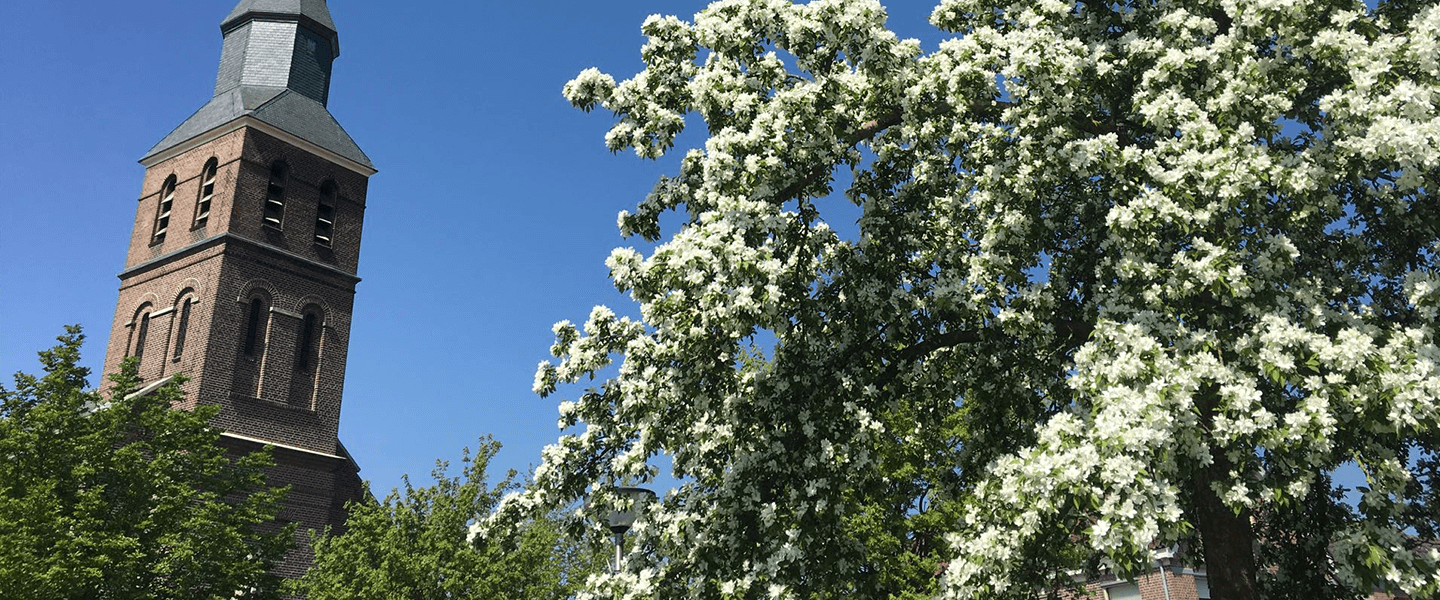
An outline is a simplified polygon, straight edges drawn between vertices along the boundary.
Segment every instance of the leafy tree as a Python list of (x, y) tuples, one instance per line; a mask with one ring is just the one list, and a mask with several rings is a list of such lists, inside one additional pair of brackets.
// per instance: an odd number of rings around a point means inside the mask
[(1330, 556), (1327, 549), (1332, 533), (1352, 522), (1354, 517), (1350, 506), (1344, 502), (1341, 490), (1330, 484), (1330, 476), (1318, 476), (1307, 497), (1295, 502), (1263, 506), (1255, 512), (1258, 542), (1257, 562), (1269, 567), (1259, 573), (1259, 585), (1262, 597), (1268, 600), (1307, 600), (1354, 599), (1369, 597), (1368, 590), (1363, 592), (1333, 577)]
[(1437, 344), (1440, 148), (1440, 5), (1416, 0), (1221, 1), (1145, 2), (942, 0), (929, 21), (951, 37), (928, 50), (885, 29), (886, 11), (874, 0), (723, 0), (687, 21), (657, 16), (644, 21), (643, 71), (623, 82), (590, 68), (563, 90), (574, 106), (615, 114), (606, 146), (654, 159), (668, 154), (684, 127), (703, 124), (708, 137), (619, 222), (621, 232), (657, 245), (616, 250), (607, 261), (614, 284), (639, 303), (638, 321), (597, 307), (583, 326), (557, 324), (554, 363), (541, 363), (534, 388), (543, 396), (591, 377), (604, 382), (561, 404), (562, 426), (580, 427), (547, 450), (530, 489), (505, 501), (495, 523), (564, 505), (613, 479), (653, 477), (652, 458), (668, 454), (681, 485), (647, 513), (624, 573), (595, 579), (588, 594), (701, 598), (1018, 597), (1070, 581), (1071, 568), (1134, 574), (1151, 566), (1152, 549), (1195, 539), (1217, 598), (1257, 598), (1262, 572), (1285, 561), (1254, 550), (1258, 528), (1299, 528), (1293, 509), (1313, 502), (1328, 516), (1338, 503), (1323, 474), (1353, 461), (1370, 480), (1353, 516), (1315, 520), (1331, 557), (1303, 576), (1424, 595), (1440, 590), (1440, 554), (1405, 535), (1435, 531), (1434, 459), (1440, 422), (1440, 349)]
[(0, 588), (5, 598), (120, 600), (278, 598), (279, 580), (268, 572), (292, 545), (291, 529), (270, 527), (286, 490), (265, 488), (264, 469), (271, 464), (268, 451), (231, 458), (219, 444), (219, 432), (206, 424), (217, 408), (204, 405), (192, 412), (170, 408), (182, 399), (177, 377), (148, 395), (129, 397), (137, 385), (135, 363), (128, 361), (113, 381), (110, 402), (87, 386), (88, 369), (77, 366), (83, 336), (78, 327), (69, 327), (56, 347), (40, 353), (44, 376), (16, 374), (14, 391), (0, 386)]
[(460, 477), (446, 477), (446, 462), (437, 462), (434, 485), (417, 488), (404, 478), (404, 493), (394, 489), (382, 502), (351, 502), (344, 533), (326, 532), (314, 539), (315, 564), (294, 589), (312, 600), (355, 600), (404, 598), (413, 600), (490, 599), (526, 598), (535, 600), (569, 598), (588, 573), (603, 566), (603, 553), (592, 552), (587, 545), (567, 539), (556, 519), (535, 518), (503, 536), (474, 539), (471, 524), (489, 514), (504, 493), (517, 487), (513, 470), (496, 487), (487, 486), (486, 468), (501, 444), (484, 438), (473, 458), (466, 448)]

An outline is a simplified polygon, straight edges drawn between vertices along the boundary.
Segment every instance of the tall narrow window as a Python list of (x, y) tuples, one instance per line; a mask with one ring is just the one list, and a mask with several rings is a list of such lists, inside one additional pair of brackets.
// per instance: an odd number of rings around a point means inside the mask
[(181, 299), (180, 313), (178, 322), (174, 347), (173, 359), (178, 360), (182, 357), (185, 345), (189, 320), (191, 312), (192, 302), (190, 298)]
[(331, 246), (333, 236), (335, 208), (338, 191), (333, 181), (327, 181), (321, 188), (321, 197), (319, 202), (314, 230), (314, 243), (323, 246)]
[(197, 228), (204, 227), (207, 223), (212, 199), (214, 194), (218, 165), (216, 158), (211, 158), (206, 164), (202, 172), (199, 198), (197, 202), (196, 211), (193, 227)]
[(164, 240), (168, 226), (175, 193), (176, 181), (175, 175), (171, 175), (162, 186), (160, 194), (154, 231), (151, 243), (158, 243)]
[(264, 224), (270, 226), (278, 228), (282, 226), (284, 211), (284, 192), (287, 170), (285, 164), (277, 161), (272, 166), (264, 210)]
[(296, 354), (297, 359), (296, 370), (303, 373), (309, 371), (314, 361), (313, 353), (318, 325), (318, 316), (313, 312), (306, 312), (303, 319)]
[(133, 356), (142, 360), (148, 335), (148, 331), (150, 319), (150, 311), (147, 309), (141, 316), (137, 329)]
[(259, 298), (254, 298), (250, 303), (244, 349), (245, 356), (254, 356), (256, 351), (257, 341), (261, 324), (263, 301)]

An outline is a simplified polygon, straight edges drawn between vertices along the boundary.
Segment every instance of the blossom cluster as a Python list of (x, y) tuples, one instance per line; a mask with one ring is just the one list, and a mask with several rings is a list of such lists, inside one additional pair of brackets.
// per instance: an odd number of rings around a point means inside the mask
[[(1370, 479), (1355, 521), (1330, 533), (1337, 576), (1349, 585), (1424, 594), (1440, 591), (1440, 557), (1405, 538), (1423, 499), (1406, 449), (1440, 433), (1440, 351), (1433, 328), (1440, 305), (1440, 218), (1432, 206), (1440, 169), (1440, 6), (1386, 12), (1355, 2), (1237, 1), (1203, 12), (1185, 4), (942, 1), (931, 23), (955, 35), (929, 51), (886, 30), (886, 10), (873, 0), (720, 0), (689, 21), (656, 15), (643, 23), (645, 70), (622, 81), (590, 68), (563, 88), (574, 106), (616, 115), (605, 145), (652, 158), (668, 155), (689, 114), (702, 118), (710, 137), (618, 222), (622, 234), (659, 242), (651, 249), (617, 248), (606, 262), (615, 284), (639, 305), (634, 320), (598, 306), (583, 324), (557, 323), (552, 354), (534, 376), (538, 395), (560, 394), (560, 440), (545, 450), (531, 487), (508, 498), (481, 530), (606, 493), (611, 481), (646, 482), (666, 458), (681, 484), (645, 510), (620, 572), (593, 576), (584, 597), (795, 598), (833, 594), (989, 597), (1035, 590), (1055, 574), (1095, 564), (1125, 575), (1148, 565), (1153, 551), (1207, 530), (1194, 505), (1207, 493), (1239, 515), (1307, 498), (1322, 473), (1355, 462)], [(576, 515), (596, 522), (594, 505)]]

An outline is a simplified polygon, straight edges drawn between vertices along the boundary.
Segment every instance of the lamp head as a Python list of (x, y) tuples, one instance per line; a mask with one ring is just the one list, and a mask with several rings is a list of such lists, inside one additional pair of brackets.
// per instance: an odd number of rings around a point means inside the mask
[(644, 488), (634, 487), (617, 487), (613, 489), (619, 503), (609, 511), (606, 520), (609, 528), (615, 535), (623, 535), (631, 528), (646, 505), (657, 498), (656, 494), (652, 491)]

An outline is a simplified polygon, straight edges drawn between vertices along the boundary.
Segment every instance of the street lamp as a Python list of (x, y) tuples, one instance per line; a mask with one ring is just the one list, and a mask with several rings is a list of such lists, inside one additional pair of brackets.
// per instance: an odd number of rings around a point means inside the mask
[(614, 505), (609, 511), (606, 519), (608, 527), (614, 536), (615, 548), (615, 558), (614, 571), (618, 572), (621, 567), (621, 556), (623, 536), (634, 524), (646, 504), (656, 499), (656, 494), (648, 489), (636, 487), (616, 487), (611, 489), (618, 500), (618, 504)]

